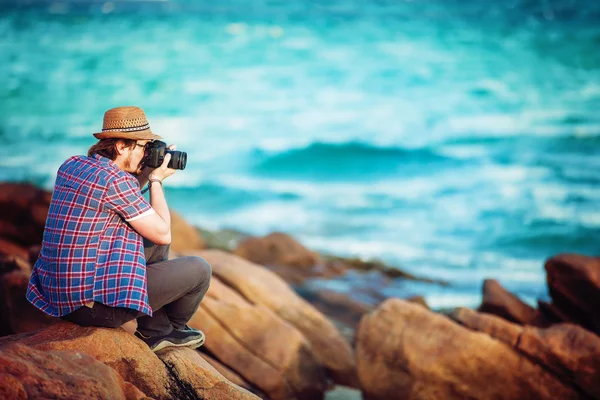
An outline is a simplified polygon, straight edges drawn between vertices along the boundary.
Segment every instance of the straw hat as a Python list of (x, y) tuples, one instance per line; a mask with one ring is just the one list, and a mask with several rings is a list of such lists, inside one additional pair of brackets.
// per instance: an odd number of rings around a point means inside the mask
[(144, 112), (141, 108), (132, 106), (125, 106), (111, 109), (105, 112), (104, 116), (102, 132), (93, 134), (97, 139), (120, 138), (124, 139), (145, 140), (152, 140), (161, 139), (161, 137), (152, 133), (148, 121)]

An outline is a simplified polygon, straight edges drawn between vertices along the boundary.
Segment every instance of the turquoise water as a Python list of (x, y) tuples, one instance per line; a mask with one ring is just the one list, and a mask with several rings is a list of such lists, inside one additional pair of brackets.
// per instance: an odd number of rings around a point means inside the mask
[(196, 225), (213, 229), (231, 227), (259, 235), (278, 230), (290, 232), (311, 248), (339, 254), (379, 258), (416, 274), (449, 280), (449, 287), (403, 283), (382, 284), (373, 277), (314, 283), (339, 290), (360, 289), (361, 281), (387, 295), (424, 294), (433, 307), (478, 304), (482, 278), (494, 278), (530, 302), (546, 295), (543, 261), (559, 251), (598, 255), (600, 222), (600, 1), (507, 1), (497, 5), (486, 1), (356, 1), (334, 2), (228, 1), (215, 6), (208, 2), (62, 2), (2, 3), (0, 12), (0, 180), (27, 180), (51, 189), (57, 167), (71, 154), (83, 154), (95, 142), (90, 133), (100, 131), (103, 111), (117, 105), (139, 105), (146, 110), (153, 130), (188, 153), (188, 168), (168, 180), (168, 203)]

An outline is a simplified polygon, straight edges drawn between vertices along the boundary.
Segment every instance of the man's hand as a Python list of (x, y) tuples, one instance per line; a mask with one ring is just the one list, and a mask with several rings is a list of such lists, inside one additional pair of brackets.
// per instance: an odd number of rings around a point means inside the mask
[[(164, 158), (163, 162), (160, 167), (153, 170), (148, 176), (149, 179), (159, 179), (162, 181), (176, 172), (176, 169), (169, 168), (168, 165), (171, 159), (171, 154), (167, 153)], [(176, 150), (176, 145), (172, 144), (168, 146), (168, 150)]]

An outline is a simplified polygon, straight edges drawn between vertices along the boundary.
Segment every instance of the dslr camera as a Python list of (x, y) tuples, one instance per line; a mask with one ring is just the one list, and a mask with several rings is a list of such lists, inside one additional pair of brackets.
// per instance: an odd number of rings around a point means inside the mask
[(171, 154), (171, 158), (168, 164), (169, 168), (181, 170), (185, 169), (187, 161), (187, 153), (181, 151), (169, 150), (165, 142), (157, 140), (147, 143), (147, 153), (144, 164), (150, 167), (156, 168), (162, 165), (166, 154)]

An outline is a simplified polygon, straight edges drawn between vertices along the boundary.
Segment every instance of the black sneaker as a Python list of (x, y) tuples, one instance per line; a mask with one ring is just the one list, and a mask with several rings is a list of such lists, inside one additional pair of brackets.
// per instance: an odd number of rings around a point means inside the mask
[(193, 345), (187, 346), (193, 348), (197, 348), (203, 345), (205, 341), (205, 334), (201, 330), (190, 327), (186, 324), (184, 330), (174, 329), (179, 331), (180, 332), (193, 332), (202, 337), (201, 341)]
[(137, 331), (135, 332), (135, 336), (144, 341), (149, 346), (152, 351), (156, 352), (168, 347), (185, 347), (196, 348), (201, 346), (205, 340), (205, 336), (203, 332), (198, 330), (193, 330), (180, 330), (174, 329), (170, 334), (159, 336), (146, 336)]

